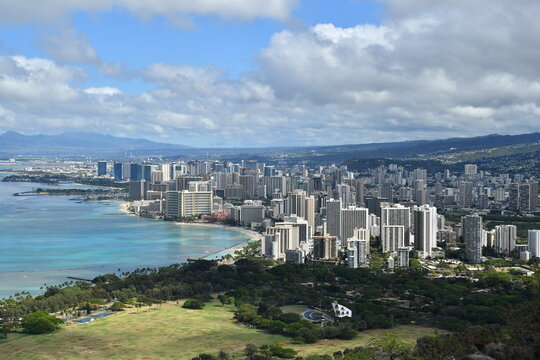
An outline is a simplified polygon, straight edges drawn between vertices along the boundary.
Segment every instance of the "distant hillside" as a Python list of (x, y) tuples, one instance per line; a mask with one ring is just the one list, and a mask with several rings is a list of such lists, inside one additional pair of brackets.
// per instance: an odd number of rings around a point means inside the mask
[[(382, 159), (396, 159), (437, 160), (454, 163), (465, 161), (474, 161), (486, 155), (493, 157), (502, 155), (517, 155), (521, 153), (530, 153), (540, 141), (540, 133), (518, 135), (491, 135), (467, 138), (454, 138), (438, 140), (420, 140), (401, 142), (377, 143), (328, 146), (296, 147), (276, 149), (238, 149), (222, 153), (222, 159), (226, 160), (237, 161), (241, 159), (252, 159), (268, 163), (279, 163), (285, 165), (290, 165), (302, 162), (308, 164), (341, 164), (353, 160), (359, 160), (372, 159), (378, 161)], [(484, 152), (491, 149), (498, 149), (488, 153)]]
[(491, 135), (467, 138), (454, 138), (438, 140), (423, 140), (402, 142), (380, 143), (353, 145), (318, 147), (313, 148), (320, 158), (335, 159), (336, 161), (351, 158), (371, 159), (372, 158), (407, 158), (430, 157), (467, 151), (473, 151), (513, 145), (535, 143), (540, 141), (540, 133), (531, 133), (533, 134), (511, 135)]
[(311, 164), (340, 164), (352, 159), (429, 159), (455, 163), (465, 161), (474, 161), (488, 155), (483, 151), (492, 149), (490, 157), (497, 155), (516, 155), (537, 150), (526, 145), (540, 143), (540, 133), (516, 135), (491, 135), (467, 138), (454, 138), (438, 140), (421, 140), (398, 142), (304, 147), (298, 146), (258, 148), (192, 148), (187, 146), (153, 142), (148, 140), (118, 137), (93, 133), (67, 133), (59, 135), (25, 135), (15, 132), (7, 132), (0, 136), (0, 156), (35, 155), (71, 156), (78, 155), (129, 155), (138, 156), (165, 155), (169, 161), (178, 159), (207, 158), (235, 161), (251, 159), (266, 163), (295, 164), (301, 162)]
[(7, 155), (89, 155), (107, 154), (108, 155), (130, 153), (134, 155), (148, 155), (165, 153), (169, 154), (178, 152), (189, 147), (181, 145), (159, 143), (143, 139), (126, 138), (94, 133), (66, 133), (58, 135), (25, 135), (15, 132), (10, 131), (0, 135), (0, 153)]

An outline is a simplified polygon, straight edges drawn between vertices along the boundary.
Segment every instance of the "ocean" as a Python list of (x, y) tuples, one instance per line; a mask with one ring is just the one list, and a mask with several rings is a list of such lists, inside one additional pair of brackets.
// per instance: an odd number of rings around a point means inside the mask
[[(235, 231), (210, 227), (177, 224), (134, 216), (119, 212), (119, 202), (80, 202), (74, 199), (78, 196), (13, 196), (14, 193), (31, 190), (39, 187), (50, 188), (48, 184), (0, 182), (0, 299), (24, 290), (38, 295), (44, 286), (69, 281), (68, 276), (90, 279), (102, 273), (130, 271), (142, 267), (153, 267), (185, 262), (189, 257), (197, 258), (207, 256), (221, 251), (225, 248), (247, 241), (248, 236)], [(71, 184), (63, 184), (62, 187), (75, 187)], [(6, 174), (0, 174), (1, 180)]]

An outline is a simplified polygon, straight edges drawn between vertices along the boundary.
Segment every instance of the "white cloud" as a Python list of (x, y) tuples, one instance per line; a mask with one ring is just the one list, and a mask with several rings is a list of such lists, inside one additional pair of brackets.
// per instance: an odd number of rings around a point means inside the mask
[(77, 91), (69, 86), (69, 82), (77, 79), (81, 79), (84, 75), (79, 69), (59, 65), (50, 60), (34, 58), (27, 58), (20, 56), (12, 57), (0, 57), (0, 99), (8, 103), (11, 101), (16, 102), (53, 101), (68, 101), (77, 96)]
[(84, 90), (85, 93), (93, 95), (100, 95), (109, 96), (118, 95), (122, 93), (119, 89), (110, 87), (91, 87)]
[(87, 64), (98, 65), (100, 60), (96, 51), (88, 42), (86, 37), (71, 30), (64, 30), (56, 34), (48, 33), (42, 34), (36, 38), (34, 42), (49, 56), (55, 59), (65, 62), (79, 64)]
[(488, 118), (492, 117), (495, 113), (493, 109), (484, 107), (461, 106), (458, 106), (452, 109), (451, 108), (451, 113), (461, 116), (475, 118)]
[[(353, 143), (480, 135), (488, 133), (525, 133), (539, 130), (540, 100), (540, 48), (536, 34), (540, 33), (540, 5), (531, 0), (523, 0), (519, 7), (502, 0), (458, 1), (454, 3), (422, 0), (385, 1), (386, 17), (381, 26), (361, 25), (345, 28), (330, 24), (320, 24), (307, 29), (282, 31), (274, 35), (266, 48), (256, 55), (258, 69), (233, 80), (228, 77), (226, 71), (218, 68), (157, 64), (132, 72), (133, 76), (152, 84), (153, 90), (133, 96), (112, 87), (89, 88), (76, 82), (86, 76), (80, 69), (48, 60), (17, 57), (0, 57), (0, 105), (12, 120), (6, 121), (6, 115), (1, 115), (0, 130), (51, 129), (92, 129), (128, 135), (144, 134), (183, 139), (207, 136), (235, 145), (271, 145)], [(168, 6), (157, 2), (154, 7), (163, 6), (162, 11)]]
[(17, 2), (9, 1), (0, 1), (0, 24), (43, 23), (53, 24), (66, 19), (75, 11), (106, 11), (116, 7), (124, 8), (142, 18), (150, 18), (156, 16), (163, 16), (169, 19), (174, 24), (186, 25), (186, 16), (193, 15), (216, 15), (224, 18), (248, 21), (257, 18), (287, 19), (298, 0), (230, 0), (226, 1), (218, 0), (151, 0), (67, 0), (26, 0)]

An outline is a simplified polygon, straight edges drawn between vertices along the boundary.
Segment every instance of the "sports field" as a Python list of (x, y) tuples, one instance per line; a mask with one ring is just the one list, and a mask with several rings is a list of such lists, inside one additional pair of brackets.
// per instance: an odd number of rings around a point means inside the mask
[[(160, 307), (146, 308), (137, 312), (131, 309), (97, 320), (85, 325), (71, 324), (52, 334), (36, 335), (11, 334), (7, 340), (0, 340), (0, 359), (174, 359), (190, 359), (202, 352), (216, 353), (221, 349), (240, 356), (245, 345), (251, 342), (260, 345), (281, 342), (286, 346), (294, 348), (304, 355), (312, 353), (329, 354), (342, 349), (366, 344), (372, 336), (376, 336), (386, 332), (382, 330), (366, 331), (353, 341), (336, 340), (322, 341), (316, 344), (292, 344), (291, 339), (278, 335), (271, 335), (238, 323), (233, 320), (234, 307), (230, 305), (222, 306), (215, 300), (201, 310), (185, 310), (175, 303), (164, 304)], [(420, 336), (435, 334), (435, 329), (416, 326), (401, 326), (389, 331), (412, 343)]]

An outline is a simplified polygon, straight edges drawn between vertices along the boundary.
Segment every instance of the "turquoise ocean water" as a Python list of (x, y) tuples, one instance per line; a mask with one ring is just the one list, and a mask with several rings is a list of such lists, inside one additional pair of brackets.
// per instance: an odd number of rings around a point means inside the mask
[[(53, 187), (45, 184), (27, 183), (10, 183), (0, 182), (0, 299), (23, 290), (39, 293), (41, 285), (68, 282), (67, 276), (90, 278), (106, 272), (127, 271), (142, 267), (166, 265), (185, 262), (188, 257), (203, 257), (247, 240), (246, 236), (235, 231), (201, 226), (181, 225), (127, 215), (119, 211), (119, 203), (77, 202), (74, 196), (13, 196), (13, 193), (30, 190), (40, 187)], [(0, 179), (6, 174), (0, 174)]]

